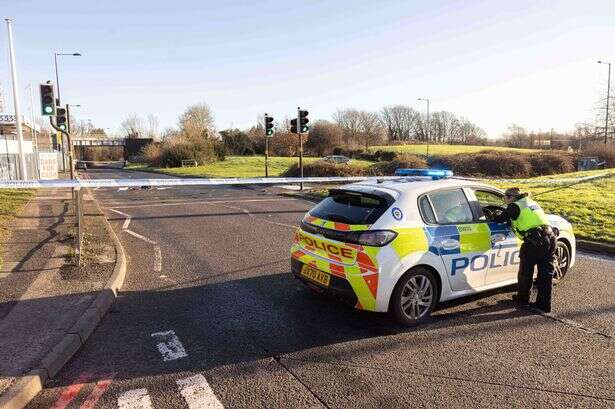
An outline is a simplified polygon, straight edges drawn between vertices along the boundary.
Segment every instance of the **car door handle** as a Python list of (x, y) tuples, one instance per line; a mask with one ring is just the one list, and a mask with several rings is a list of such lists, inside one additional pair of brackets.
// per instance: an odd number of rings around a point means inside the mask
[(460, 247), (460, 243), (458, 240), (452, 239), (445, 239), (447, 240), (443, 240), (441, 243), (442, 248), (446, 250), (451, 250), (456, 249)]

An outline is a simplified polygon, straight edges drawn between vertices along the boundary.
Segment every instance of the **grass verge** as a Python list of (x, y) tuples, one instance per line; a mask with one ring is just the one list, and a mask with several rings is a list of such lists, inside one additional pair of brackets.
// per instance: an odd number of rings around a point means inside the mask
[[(34, 190), (19, 189), (0, 189), (0, 247), (8, 240), (10, 232), (7, 227), (9, 221), (13, 219), (32, 196), (34, 194)], [(2, 264), (2, 260), (0, 256), (0, 267)]]
[[(576, 237), (589, 240), (615, 243), (615, 171), (596, 171), (576, 172), (529, 179), (527, 183), (515, 184), (523, 191), (529, 191), (548, 213), (560, 215), (572, 223)], [(609, 172), (611, 177), (579, 184), (547, 193), (542, 193), (557, 188), (558, 185), (543, 183), (546, 179), (574, 178), (595, 175)], [(512, 183), (493, 183), (502, 189), (516, 185)]]
[[(129, 165), (126, 169), (152, 171), (176, 176), (191, 177), (207, 177), (220, 178), (243, 177), (265, 177), (265, 160), (264, 156), (228, 156), (226, 160), (195, 167), (173, 168), (155, 168), (137, 164)], [(294, 157), (269, 157), (269, 176), (279, 176), (289, 168), (293, 164), (298, 163), (298, 158)], [(372, 162), (360, 160), (352, 160), (352, 165), (363, 166), (370, 166)], [(313, 163), (321, 158), (305, 157), (303, 163)]]

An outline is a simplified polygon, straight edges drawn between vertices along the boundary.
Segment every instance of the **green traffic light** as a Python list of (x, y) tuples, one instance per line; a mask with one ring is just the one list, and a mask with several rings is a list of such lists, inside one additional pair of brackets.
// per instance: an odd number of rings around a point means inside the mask
[(45, 112), (47, 113), (51, 113), (53, 112), (53, 108), (51, 106), (48, 106), (44, 107)]
[(59, 128), (62, 130), (66, 130), (66, 126), (64, 125), (59, 125)]
[(301, 132), (304, 133), (308, 132), (309, 128), (310, 127), (305, 126), (301, 128)]

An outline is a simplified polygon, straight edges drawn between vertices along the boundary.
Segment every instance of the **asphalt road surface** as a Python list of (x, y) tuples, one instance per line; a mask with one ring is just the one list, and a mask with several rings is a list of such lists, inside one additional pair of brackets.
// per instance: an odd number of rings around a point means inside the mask
[[(135, 408), (208, 407), (273, 408), (326, 407), (338, 408), (381, 407), (522, 407), (526, 408), (571, 407), (615, 408), (615, 258), (580, 253), (576, 267), (555, 287), (553, 318), (514, 308), (508, 301), (513, 288), (492, 292), (440, 306), (431, 322), (415, 329), (400, 327), (387, 315), (357, 311), (305, 289), (290, 273), (289, 248), (293, 229), (313, 203), (282, 197), (264, 189), (191, 187), (187, 188), (137, 190), (99, 189), (94, 191), (126, 249), (129, 261), (127, 278), (117, 303), (82, 349), (29, 407)], [(114, 170), (89, 170), (90, 178), (151, 178), (151, 174)]]

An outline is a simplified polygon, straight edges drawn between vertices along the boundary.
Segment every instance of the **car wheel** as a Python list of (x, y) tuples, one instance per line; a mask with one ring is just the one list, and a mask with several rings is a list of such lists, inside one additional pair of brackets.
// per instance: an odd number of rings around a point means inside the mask
[(561, 280), (566, 274), (569, 268), (570, 262), (570, 252), (568, 247), (563, 241), (558, 241), (556, 246), (555, 253), (554, 271), (553, 278), (557, 280)]
[(409, 326), (417, 325), (427, 320), (430, 316), (432, 311), (437, 303), (438, 290), (435, 278), (429, 270), (422, 268), (416, 268), (405, 274), (399, 281), (392, 295), (391, 304), (391, 308), (395, 317), (401, 324)]

